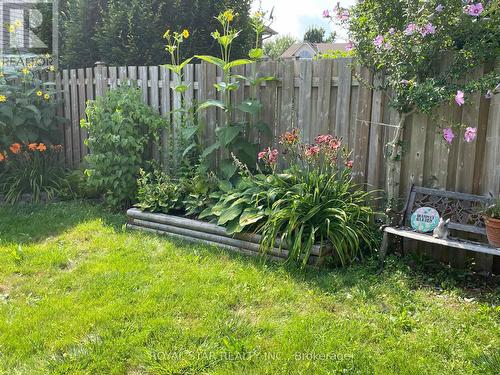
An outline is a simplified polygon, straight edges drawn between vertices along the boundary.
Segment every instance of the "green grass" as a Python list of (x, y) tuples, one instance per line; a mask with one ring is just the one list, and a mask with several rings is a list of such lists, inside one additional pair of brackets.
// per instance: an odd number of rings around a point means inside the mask
[(403, 261), (392, 258), (380, 275), (375, 261), (331, 271), (296, 270), (230, 254), (219, 249), (180, 243), (164, 238), (123, 230), (124, 217), (85, 203), (62, 203), (47, 206), (0, 208), (0, 373), (13, 374), (79, 373), (84, 374), (195, 374), (206, 373), (229, 374), (307, 374), (355, 373), (366, 374), (497, 374), (500, 369), (500, 316), (498, 288), (489, 281), (483, 282), (480, 290), (469, 288), (466, 282), (445, 272), (431, 273), (411, 270)]

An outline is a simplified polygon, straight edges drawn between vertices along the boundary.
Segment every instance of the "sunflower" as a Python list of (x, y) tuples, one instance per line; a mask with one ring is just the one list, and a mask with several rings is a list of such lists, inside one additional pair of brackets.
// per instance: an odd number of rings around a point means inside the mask
[(229, 22), (232, 22), (234, 18), (234, 14), (232, 10), (227, 10), (223, 13), (223, 17)]
[(39, 89), (36, 93), (37, 96), (41, 97), (43, 94), (44, 93), (40, 90)]
[(188, 30), (186, 29), (184, 29), (182, 33), (183, 38), (187, 39), (188, 37), (189, 39), (190, 34)]

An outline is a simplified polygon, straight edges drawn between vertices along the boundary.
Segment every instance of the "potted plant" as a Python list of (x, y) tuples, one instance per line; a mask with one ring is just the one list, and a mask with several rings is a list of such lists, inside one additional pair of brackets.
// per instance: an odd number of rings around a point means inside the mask
[(484, 212), (484, 218), (488, 240), (491, 246), (500, 247), (500, 197), (495, 202), (486, 208)]

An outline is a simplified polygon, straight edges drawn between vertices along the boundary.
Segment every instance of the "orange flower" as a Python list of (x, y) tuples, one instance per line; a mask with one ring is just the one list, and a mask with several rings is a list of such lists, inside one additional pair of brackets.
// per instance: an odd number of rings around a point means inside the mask
[(0, 162), (3, 162), (6, 158), (5, 154), (2, 152), (0, 152)]
[(28, 144), (28, 149), (31, 151), (35, 151), (37, 148), (37, 144), (35, 143), (32, 143)]
[(37, 150), (41, 152), (46, 151), (47, 148), (45, 144), (41, 143), (36, 147)]
[(10, 146), (10, 151), (15, 154), (16, 154), (20, 153), (21, 149), (21, 144), (17, 143), (15, 143)]

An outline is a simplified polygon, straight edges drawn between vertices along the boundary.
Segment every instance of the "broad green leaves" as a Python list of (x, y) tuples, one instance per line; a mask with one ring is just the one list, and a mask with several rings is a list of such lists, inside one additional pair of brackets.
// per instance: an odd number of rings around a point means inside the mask
[(200, 59), (204, 61), (215, 65), (222, 69), (223, 71), (228, 72), (229, 72), (231, 68), (243, 65), (245, 65), (253, 63), (253, 61), (252, 60), (244, 59), (240, 59), (232, 61), (227, 63), (223, 60), (219, 58), (213, 56), (207, 55), (196, 55), (195, 57)]
[(257, 100), (248, 99), (240, 103), (237, 107), (240, 110), (244, 112), (249, 113), (255, 116), (256, 115), (261, 111), (262, 107), (263, 106), (261, 102)]

